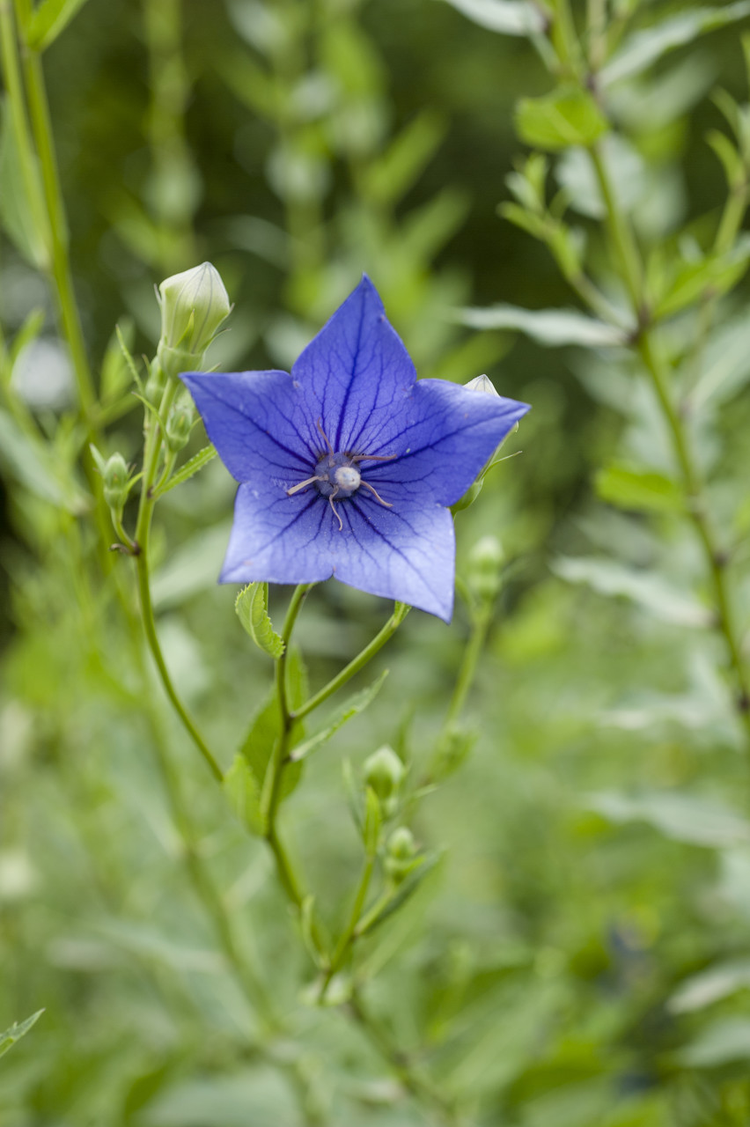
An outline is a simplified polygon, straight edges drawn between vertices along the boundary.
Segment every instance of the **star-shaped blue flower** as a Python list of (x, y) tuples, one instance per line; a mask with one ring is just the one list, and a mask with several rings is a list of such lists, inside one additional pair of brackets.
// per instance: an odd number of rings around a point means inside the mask
[(210, 438), (239, 487), (230, 542), (219, 581), (228, 583), (258, 581), (295, 584), (336, 578), (352, 587), (415, 606), (449, 622), (453, 605), (455, 545), (451, 506), (466, 492), (507, 433), (528, 409), (527, 405), (432, 378), (417, 382), (414, 364), (386, 316), (377, 291), (366, 276), (295, 362), (291, 372), (191, 373), (181, 376), (194, 398)]

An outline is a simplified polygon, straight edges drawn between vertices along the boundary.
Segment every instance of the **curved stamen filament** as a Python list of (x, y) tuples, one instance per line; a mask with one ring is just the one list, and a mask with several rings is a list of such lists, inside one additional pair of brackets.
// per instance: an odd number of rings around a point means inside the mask
[(317, 428), (319, 431), (323, 439), (328, 450), (329, 454), (334, 455), (334, 451), (332, 446), (325, 433), (322, 426), (322, 420), (323, 419), (319, 418), (316, 423)]
[(363, 480), (360, 483), (361, 486), (369, 490), (375, 497), (379, 503), (386, 507), (393, 507), (392, 503), (389, 503), (382, 499), (375, 489), (370, 484)]
[(329, 496), (329, 502), (332, 510), (339, 524), (339, 531), (343, 531), (343, 523), (339, 514), (334, 505), (334, 500), (339, 491), (338, 485)]
[(286, 490), (287, 495), (290, 496), (311, 484), (317, 481), (326, 480), (317, 474), (311, 477)]

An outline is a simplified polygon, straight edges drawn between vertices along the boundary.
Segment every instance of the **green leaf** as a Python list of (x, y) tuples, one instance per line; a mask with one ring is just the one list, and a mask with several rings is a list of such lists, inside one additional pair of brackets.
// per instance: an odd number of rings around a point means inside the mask
[(293, 748), (290, 758), (292, 762), (299, 762), (306, 758), (326, 743), (347, 721), (367, 708), (379, 691), (389, 671), (385, 669), (376, 680), (368, 687), (351, 696), (335, 715), (332, 721), (323, 729), (306, 741)]
[(563, 579), (569, 582), (586, 584), (599, 594), (606, 596), (623, 596), (635, 602), (657, 618), (677, 625), (689, 627), (706, 627), (712, 624), (712, 616), (709, 610), (695, 599), (690, 593), (676, 589), (657, 575), (647, 571), (632, 569), (606, 558), (586, 557), (560, 557), (552, 564), (552, 570)]
[(551, 151), (557, 151), (573, 146), (590, 146), (607, 132), (610, 126), (594, 98), (586, 91), (577, 86), (563, 86), (540, 98), (523, 98), (518, 102), (515, 113), (516, 129), (520, 138), (528, 145)]
[(632, 821), (644, 821), (672, 840), (712, 848), (725, 848), (750, 842), (750, 822), (725, 805), (690, 794), (671, 791), (645, 791), (633, 796), (615, 792), (600, 792), (589, 796), (585, 805), (611, 821), (620, 824)]
[(158, 492), (158, 496), (161, 496), (176, 486), (183, 483), (191, 478), (216, 457), (217, 451), (212, 445), (207, 445), (188, 460), (168, 481)]
[(742, 19), (750, 14), (750, 0), (743, 1), (722, 7), (689, 9), (630, 36), (600, 73), (600, 79), (605, 86), (640, 73), (666, 54), (706, 33)]
[(276, 659), (284, 653), (285, 645), (281, 637), (275, 633), (267, 610), (268, 598), (268, 583), (256, 582), (250, 584), (240, 591), (235, 602), (235, 609), (243, 627), (259, 648)]
[(261, 791), (255, 776), (244, 756), (238, 752), (231, 767), (224, 777), (222, 785), (231, 807), (238, 818), (251, 833), (261, 836), (265, 834), (267, 827), (261, 804)]
[(78, 516), (87, 510), (88, 503), (84, 495), (72, 482), (65, 465), (58, 465), (51, 450), (19, 429), (10, 415), (0, 409), (0, 463), (15, 480), (44, 501)]
[(385, 152), (371, 163), (364, 174), (363, 185), (365, 192), (380, 204), (393, 204), (403, 197), (416, 181), (438, 148), (445, 135), (445, 126), (440, 117), (431, 110), (425, 110), (419, 114), (399, 133)]
[(442, 854), (437, 851), (432, 851), (417, 859), (417, 864), (403, 881), (396, 888), (393, 894), (372, 917), (365, 917), (362, 929), (357, 929), (356, 935), (370, 934), (403, 906), (414, 894), (422, 884), (427, 876), (434, 870), (442, 858)]
[(27, 33), (27, 40), (30, 47), (36, 51), (43, 51), (52, 44), (64, 30), (87, 0), (43, 0), (32, 14)]
[(545, 28), (545, 21), (542, 11), (534, 5), (523, 0), (447, 0), (451, 5), (474, 22), (481, 26), (498, 33), (516, 36), (526, 36), (542, 34)]
[(726, 293), (742, 278), (750, 262), (750, 239), (742, 239), (730, 251), (720, 255), (710, 255), (696, 262), (685, 262), (678, 265), (669, 286), (654, 308), (653, 315), (655, 319), (668, 317), (707, 296), (718, 296)]
[(510, 305), (500, 304), (482, 309), (467, 307), (458, 311), (458, 320), (463, 324), (476, 329), (515, 329), (528, 335), (544, 346), (580, 345), (587, 347), (612, 347), (624, 344), (624, 334), (612, 326), (573, 310), (558, 309), (530, 310)]
[(692, 976), (684, 981), (670, 999), (668, 1005), (670, 1011), (676, 1014), (694, 1012), (745, 989), (750, 989), (750, 958), (719, 963), (698, 974)]
[(46, 1011), (42, 1008), (21, 1023), (14, 1023), (11, 1027), (0, 1034), (0, 1058), (6, 1053), (24, 1036), (29, 1032), (41, 1015)]
[(595, 474), (595, 490), (602, 500), (626, 510), (662, 512), (684, 512), (685, 506), (683, 491), (674, 481), (655, 471), (613, 464)]
[(690, 1044), (677, 1053), (677, 1062), (685, 1068), (704, 1068), (719, 1067), (733, 1062), (750, 1060), (750, 1020), (738, 1016), (718, 1019), (700, 1032)]
[(135, 324), (132, 318), (124, 317), (109, 339), (102, 362), (101, 373), (101, 398), (106, 401), (114, 400), (130, 386), (132, 375), (129, 358), (135, 340)]

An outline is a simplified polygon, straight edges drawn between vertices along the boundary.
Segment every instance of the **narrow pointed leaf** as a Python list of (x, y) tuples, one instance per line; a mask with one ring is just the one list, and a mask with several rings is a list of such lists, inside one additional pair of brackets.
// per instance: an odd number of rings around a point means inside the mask
[(368, 707), (379, 691), (389, 671), (385, 669), (374, 683), (365, 689), (351, 696), (325, 728), (294, 748), (290, 757), (292, 762), (300, 762), (322, 746), (350, 719)]
[(19, 1023), (15, 1023), (9, 1028), (0, 1034), (0, 1058), (6, 1053), (29, 1031), (45, 1010), (41, 1009), (25, 1020)]

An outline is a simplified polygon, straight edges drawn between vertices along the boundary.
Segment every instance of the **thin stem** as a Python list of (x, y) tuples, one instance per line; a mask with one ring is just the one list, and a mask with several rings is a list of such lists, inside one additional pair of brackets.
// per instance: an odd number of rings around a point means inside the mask
[[(147, 413), (145, 450), (140, 502), (135, 534), (134, 550), (137, 569), (138, 588), (144, 629), (147, 641), (165, 690), (176, 713), (201, 754), (215, 779), (221, 783), (223, 779), (223, 772), (183, 704), (172, 682), (161, 648), (156, 627), (150, 588), (149, 559), (149, 548), (151, 521), (155, 502), (152, 493), (161, 447), (161, 425)], [(160, 408), (160, 417), (165, 418), (177, 390), (177, 382), (170, 378), (164, 392)]]
[(484, 646), (492, 615), (492, 608), (490, 604), (484, 604), (474, 613), (469, 639), (464, 651), (459, 672), (443, 726), (444, 732), (454, 726), (458, 720), (475, 677), (478, 663)]
[[(669, 369), (661, 359), (655, 343), (653, 331), (645, 325), (639, 337), (637, 348), (645, 368), (649, 375), (669, 432), (688, 502), (688, 514), (694, 526), (702, 548), (714, 595), (718, 628), (723, 636), (737, 690), (736, 703), (750, 751), (750, 691), (731, 605), (726, 578), (726, 558), (717, 545), (709, 518), (702, 479), (689, 445), (682, 418), (674, 403), (668, 383)], [(597, 151), (591, 150), (592, 160), (607, 212), (608, 228), (628, 285), (636, 314), (644, 320), (645, 302), (642, 287), (642, 267), (635, 239), (625, 217), (617, 205), (605, 165)], [(738, 215), (733, 213), (732, 223), (739, 223)]]
[(338, 941), (329, 965), (320, 993), (320, 1001), (323, 1001), (331, 981), (344, 962), (350, 949), (357, 937), (357, 927), (361, 919), (374, 868), (376, 857), (376, 853), (367, 853), (348, 922)]
[(384, 626), (368, 645), (337, 675), (300, 707), (294, 710), (291, 715), (292, 720), (302, 719), (326, 700), (353, 677), (377, 654), (393, 635), (404, 620), (410, 608), (404, 604), (397, 604), (396, 608)]
[[(86, 423), (90, 441), (96, 439), (93, 427), (92, 412), (97, 397), (88, 361), (81, 323), (75, 296), (68, 252), (67, 223), (56, 157), (48, 102), (41, 61), (38, 52), (24, 44), (24, 69), (33, 132), (39, 159), (51, 235), (51, 265), (63, 330), (70, 351), (82, 415)], [(21, 1), (17, 0), (17, 12)]]
[[(306, 596), (314, 584), (301, 584), (296, 587), (292, 595), (281, 633), (285, 649), (276, 662), (276, 687), (280, 716), (280, 733), (274, 749), (267, 813), (267, 827), (265, 837), (273, 855), (279, 880), (286, 895), (300, 915), (308, 897), (296, 873), (278, 833), (276, 822), (282, 791), (283, 776), (286, 765), (289, 738), (294, 721), (289, 708), (286, 671), (289, 647), (294, 626)], [(311, 939), (321, 959), (325, 958), (325, 946), (319, 926), (313, 916), (311, 923)]]
[(40, 240), (45, 255), (44, 268), (49, 270), (50, 260), (51, 232), (38, 172), (36, 157), (31, 140), (22, 81), (17, 39), (10, 0), (0, 0), (0, 42), (4, 77), (10, 111), (10, 120), (16, 147), (19, 168), (29, 209), (32, 215), (36, 234)]
[(407, 1054), (397, 1047), (381, 1024), (368, 1013), (359, 994), (355, 989), (350, 998), (348, 1004), (349, 1011), (378, 1052), (387, 1060), (402, 1083), (417, 1100), (430, 1104), (440, 1118), (440, 1122), (448, 1127), (455, 1127), (460, 1121), (454, 1107), (422, 1072), (414, 1067)]

